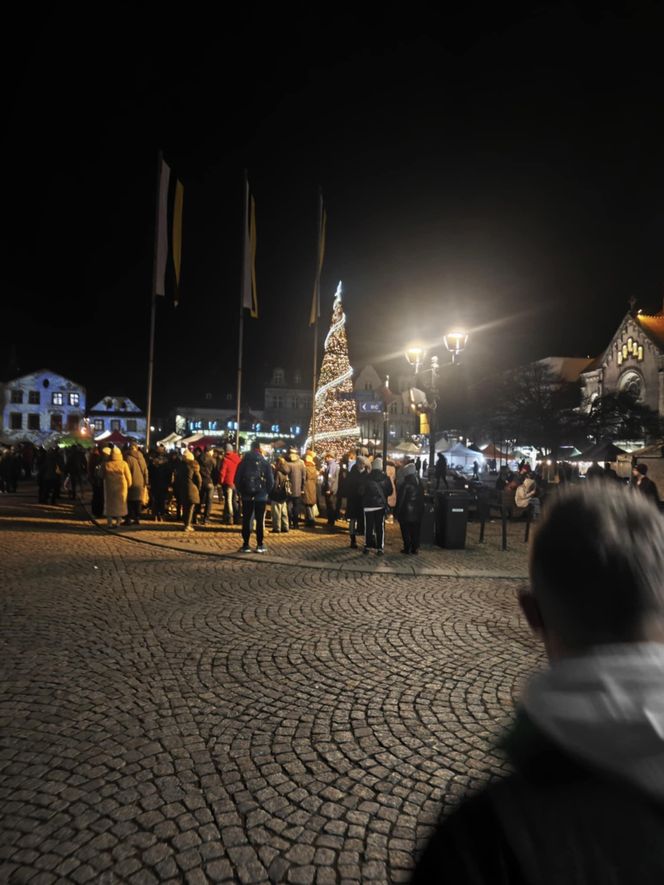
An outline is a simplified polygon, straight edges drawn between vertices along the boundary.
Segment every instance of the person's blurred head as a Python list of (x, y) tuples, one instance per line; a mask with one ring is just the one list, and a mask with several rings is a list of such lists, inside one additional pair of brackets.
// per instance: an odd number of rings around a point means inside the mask
[(530, 624), (543, 638), (550, 657), (555, 658), (582, 653), (593, 646), (644, 641), (664, 641), (664, 519), (646, 498), (618, 485), (608, 486), (596, 485), (592, 488), (584, 486), (564, 488), (548, 506), (535, 534), (530, 557), (531, 593), (521, 593), (521, 604)]
[(251, 444), (251, 451), (256, 452), (260, 454), (261, 452), (261, 444), (258, 440), (254, 440)]
[(383, 462), (382, 458), (378, 457), (375, 457), (372, 463), (372, 469), (376, 471), (382, 471), (383, 469)]

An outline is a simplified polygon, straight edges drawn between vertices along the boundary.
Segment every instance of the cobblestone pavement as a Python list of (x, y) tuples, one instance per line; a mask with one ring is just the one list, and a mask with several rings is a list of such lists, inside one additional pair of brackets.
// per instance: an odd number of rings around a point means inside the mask
[[(426, 838), (439, 812), (489, 776), (500, 775), (506, 765), (493, 743), (509, 717), (524, 676), (542, 661), (517, 610), (514, 592), (521, 580), (342, 571), (334, 560), (348, 538), (330, 535), (331, 561), (326, 567), (318, 551), (311, 569), (291, 536), (280, 538), (291, 565), (214, 555), (204, 530), (185, 540), (204, 556), (128, 540), (90, 525), (80, 507), (36, 505), (23, 495), (0, 497), (1, 616), (0, 747), (0, 882), (41, 883), (276, 882), (311, 883), (406, 881), (418, 846)], [(152, 539), (144, 527), (125, 535)], [(487, 568), (501, 553), (485, 555)]]

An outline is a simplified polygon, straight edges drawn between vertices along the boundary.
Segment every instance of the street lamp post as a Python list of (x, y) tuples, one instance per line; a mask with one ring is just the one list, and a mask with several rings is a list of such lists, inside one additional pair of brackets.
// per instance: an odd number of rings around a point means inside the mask
[[(428, 473), (429, 489), (433, 488), (433, 482), (435, 475), (435, 453), (437, 422), (437, 414), (439, 399), (439, 361), (438, 356), (432, 354), (429, 371), (431, 376), (430, 383), (426, 385), (427, 403), (427, 411), (429, 422), (429, 456)], [(468, 339), (468, 334), (462, 331), (454, 331), (446, 334), (443, 339), (446, 348), (452, 355), (452, 365), (458, 364), (459, 356), (466, 346)], [(425, 349), (418, 345), (408, 347), (405, 353), (406, 358), (414, 370), (416, 380), (421, 372), (421, 367), (426, 355)]]

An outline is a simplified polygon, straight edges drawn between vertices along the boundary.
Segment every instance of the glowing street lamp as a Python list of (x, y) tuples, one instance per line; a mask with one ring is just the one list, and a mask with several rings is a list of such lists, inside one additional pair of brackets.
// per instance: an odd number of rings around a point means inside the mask
[(425, 349), (421, 345), (413, 344), (406, 349), (405, 356), (410, 365), (414, 368), (416, 374), (418, 374), (421, 365), (425, 357), (426, 353)]
[[(438, 384), (440, 367), (438, 356), (432, 355), (431, 360), (430, 374), (431, 378), (426, 395), (428, 403), (426, 410), (428, 414), (429, 424), (429, 461), (428, 468), (430, 489), (432, 488), (435, 468), (436, 417), (439, 395)], [(446, 334), (443, 339), (446, 348), (452, 355), (452, 365), (457, 364), (458, 360), (468, 341), (468, 334), (461, 330), (455, 330)], [(419, 345), (415, 344), (408, 347), (405, 352), (405, 357), (414, 370), (416, 378), (420, 374), (420, 370), (426, 354), (424, 348)]]
[(449, 333), (444, 336), (444, 343), (447, 350), (452, 353), (452, 360), (453, 364), (456, 364), (458, 357), (464, 349), (467, 343), (469, 335), (466, 332), (457, 330)]

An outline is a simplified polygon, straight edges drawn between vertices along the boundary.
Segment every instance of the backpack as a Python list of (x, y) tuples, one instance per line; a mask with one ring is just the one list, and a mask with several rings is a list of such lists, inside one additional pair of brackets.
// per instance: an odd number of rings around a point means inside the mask
[(254, 469), (243, 476), (242, 489), (242, 494), (247, 497), (253, 497), (265, 491), (266, 487), (263, 464), (257, 462)]

